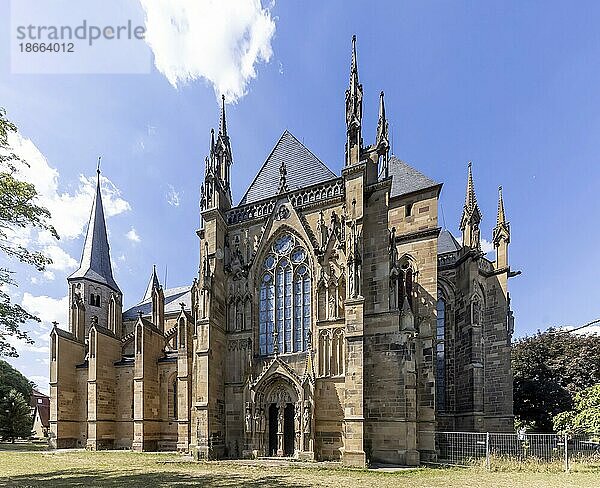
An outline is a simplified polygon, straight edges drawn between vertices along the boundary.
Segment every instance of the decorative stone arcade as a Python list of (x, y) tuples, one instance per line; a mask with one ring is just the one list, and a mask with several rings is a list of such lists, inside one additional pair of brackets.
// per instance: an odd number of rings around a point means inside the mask
[(282, 361), (276, 357), (270, 363), (259, 377), (249, 385), (249, 394), (250, 400), (245, 403), (245, 414), (246, 454), (256, 457), (291, 457), (310, 460), (314, 459), (314, 437), (313, 400), (314, 381), (307, 373), (302, 380)]

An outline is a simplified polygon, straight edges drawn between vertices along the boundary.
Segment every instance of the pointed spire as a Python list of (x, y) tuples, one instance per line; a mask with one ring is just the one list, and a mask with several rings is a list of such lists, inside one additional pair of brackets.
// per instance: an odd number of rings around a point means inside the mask
[(472, 162), (468, 163), (468, 175), (464, 208), (460, 224), (460, 229), (463, 234), (463, 246), (467, 246), (473, 249), (480, 249), (480, 232), (479, 225), (482, 219), (482, 215), (478, 205), (473, 181), (472, 170)]
[(101, 194), (101, 186), (100, 159), (99, 157), (97, 168), (97, 179), (96, 190), (91, 212), (79, 269), (72, 274), (68, 279), (85, 278), (106, 285), (120, 294), (121, 292), (113, 277), (106, 226)]
[(506, 222), (505, 212), (504, 207), (502, 191), (502, 186), (499, 186), (498, 193), (499, 193), (498, 198), (498, 206), (497, 221), (497, 225), (498, 227), (505, 224)]
[(477, 204), (472, 174), (472, 164), (470, 161), (468, 164), (468, 177), (466, 193), (465, 204), (465, 209), (472, 210)]
[(357, 60), (356, 47), (356, 35), (353, 35), (352, 40), (352, 55), (351, 59), (350, 80), (350, 88), (357, 87), (359, 83), (358, 76)]
[(496, 248), (502, 244), (503, 240), (507, 245), (510, 241), (510, 223), (506, 221), (506, 216), (504, 206), (502, 190), (502, 186), (500, 186), (498, 190), (498, 205), (497, 220), (495, 228), (493, 230), (493, 242)]
[(362, 134), (361, 130), (362, 122), (362, 105), (363, 91), (362, 86), (359, 82), (356, 51), (356, 36), (352, 37), (352, 52), (349, 84), (345, 94), (347, 138), (346, 147), (346, 166), (360, 163), (361, 158), (362, 142)]
[(225, 96), (223, 93), (222, 98), (222, 100), (221, 113), (219, 131), (219, 135), (227, 136), (226, 116), (225, 105)]
[(214, 155), (215, 151), (215, 135), (214, 130), (215, 129), (211, 128), (211, 132), (210, 149), (210, 154), (211, 160)]
[(156, 269), (156, 265), (153, 265), (153, 269), (147, 288), (143, 297), (142, 302), (151, 299), (153, 291), (156, 289), (162, 288), (161, 287), (157, 274)]
[(379, 168), (379, 172), (386, 179), (389, 175), (389, 170), (388, 165), (390, 145), (389, 142), (389, 125), (386, 118), (384, 98), (384, 93), (382, 90), (380, 94), (379, 115), (377, 128), (376, 141), (377, 152), (381, 162), (381, 168)]

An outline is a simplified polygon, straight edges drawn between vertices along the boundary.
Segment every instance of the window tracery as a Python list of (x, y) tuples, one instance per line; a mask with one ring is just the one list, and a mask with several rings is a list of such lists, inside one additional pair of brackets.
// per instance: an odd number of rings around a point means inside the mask
[(303, 351), (307, 348), (308, 334), (311, 323), (311, 294), (312, 288), (310, 272), (307, 266), (307, 253), (304, 247), (290, 234), (285, 234), (273, 242), (271, 252), (263, 259), (263, 273), (259, 288), (259, 347), (261, 355), (269, 355), (275, 353), (287, 353)]

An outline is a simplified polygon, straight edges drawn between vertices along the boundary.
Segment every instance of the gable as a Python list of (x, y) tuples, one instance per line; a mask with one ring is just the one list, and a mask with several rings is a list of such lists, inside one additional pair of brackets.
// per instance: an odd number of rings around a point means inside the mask
[(287, 188), (292, 191), (336, 178), (335, 174), (294, 136), (286, 129), (278, 141), (241, 200), (239, 206), (276, 196), (278, 192), (281, 164), (285, 163), (287, 172), (286, 177)]

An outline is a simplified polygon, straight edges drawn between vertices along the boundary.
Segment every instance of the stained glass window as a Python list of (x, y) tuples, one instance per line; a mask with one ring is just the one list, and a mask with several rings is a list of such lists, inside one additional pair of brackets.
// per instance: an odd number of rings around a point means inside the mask
[(446, 305), (441, 291), (438, 291), (438, 297), (436, 309), (437, 313), (436, 336), (436, 406), (438, 411), (444, 411), (446, 402), (446, 376), (445, 353), (445, 325)]
[(263, 264), (264, 274), (261, 282), (259, 294), (259, 350), (262, 355), (269, 355), (274, 353), (273, 332), (277, 330), (277, 347), (278, 353), (282, 354), (302, 351), (306, 350), (307, 344), (308, 332), (311, 325), (311, 278), (306, 264), (307, 253), (304, 248), (298, 246), (296, 240), (293, 236), (286, 234), (277, 239), (272, 247), (274, 254), (269, 254), (265, 259)]

